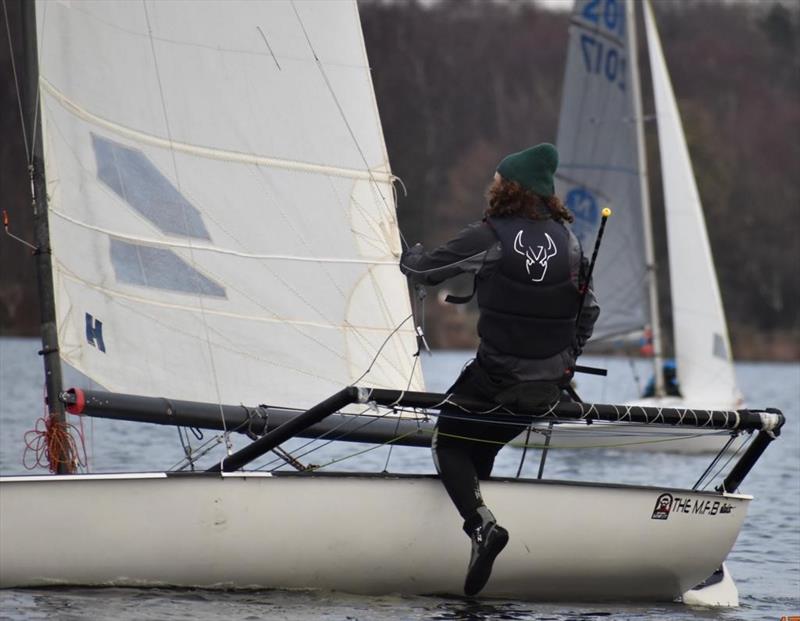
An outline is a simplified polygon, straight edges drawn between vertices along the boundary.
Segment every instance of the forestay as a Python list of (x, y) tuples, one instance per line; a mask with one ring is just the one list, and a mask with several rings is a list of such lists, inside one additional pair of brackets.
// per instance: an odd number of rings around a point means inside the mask
[(572, 14), (557, 141), (561, 161), (557, 178), (557, 193), (576, 217), (572, 227), (587, 253), (591, 252), (600, 222), (602, 207), (612, 207), (613, 215), (606, 232), (594, 272), (595, 289), (602, 312), (595, 329), (594, 340), (640, 332), (650, 321), (647, 291), (649, 275), (645, 258), (645, 236), (650, 223), (645, 221), (646, 185), (635, 34), (633, 4), (628, 2), (577, 0)]
[(415, 339), (405, 279), (396, 267), (400, 249), (390, 171), (355, 2), (38, 2), (37, 7), (41, 95), (60, 346), (63, 361), (107, 390), (201, 401), (309, 406), (358, 379), (388, 340), (362, 384), (423, 389), (419, 372), (412, 378)]
[(736, 407), (740, 399), (736, 385), (725, 318), (698, 191), (678, 110), (650, 4), (645, 2), (645, 21), (659, 132), (659, 141), (666, 214), (677, 369), (682, 394), (686, 401), (698, 405), (712, 404), (716, 407)]

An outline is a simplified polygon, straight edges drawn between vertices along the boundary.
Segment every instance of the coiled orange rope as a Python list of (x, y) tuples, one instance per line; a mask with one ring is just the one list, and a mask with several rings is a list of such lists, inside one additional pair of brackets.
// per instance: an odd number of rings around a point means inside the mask
[[(66, 464), (68, 473), (73, 473), (80, 467), (85, 468), (87, 463), (86, 450), (83, 432), (70, 423), (59, 423), (53, 416), (48, 414), (37, 419), (35, 428), (25, 433), (24, 437), (25, 447), (23, 455), (23, 466), (28, 470), (47, 467), (51, 473), (57, 473), (60, 465)], [(34, 463), (29, 462), (33, 453)]]

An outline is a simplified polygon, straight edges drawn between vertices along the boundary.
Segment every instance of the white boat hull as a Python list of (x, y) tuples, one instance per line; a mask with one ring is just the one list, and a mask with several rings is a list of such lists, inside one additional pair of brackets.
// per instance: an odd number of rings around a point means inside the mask
[[(436, 477), (399, 475), (269, 475), (248, 473), (231, 475), (87, 475), (68, 477), (0, 477), (0, 587), (64, 585), (309, 588), (368, 594), (461, 593), (470, 548), (457, 513)], [(508, 547), (497, 560), (492, 578), (481, 595), (536, 600), (673, 600), (711, 574), (729, 554), (745, 517), (750, 497), (641, 487), (543, 481), (491, 480), (483, 485), (486, 501), (512, 536)], [(660, 495), (672, 494), (671, 510), (665, 519), (653, 518)]]

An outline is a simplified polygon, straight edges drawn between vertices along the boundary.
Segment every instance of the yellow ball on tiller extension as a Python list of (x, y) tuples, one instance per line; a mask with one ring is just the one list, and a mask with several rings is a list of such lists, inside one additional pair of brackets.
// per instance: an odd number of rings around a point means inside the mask
[(612, 214), (612, 210), (610, 208), (606, 207), (602, 209), (602, 213), (601, 211), (603, 217), (608, 217)]

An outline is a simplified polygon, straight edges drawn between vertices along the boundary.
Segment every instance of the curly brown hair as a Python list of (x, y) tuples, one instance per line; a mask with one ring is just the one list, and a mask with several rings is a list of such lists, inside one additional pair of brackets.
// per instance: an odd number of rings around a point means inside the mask
[(543, 197), (531, 191), (525, 189), (517, 182), (501, 178), (494, 180), (487, 190), (487, 197), (489, 205), (485, 211), (485, 216), (522, 216), (537, 220), (551, 218), (558, 222), (566, 221), (572, 224), (574, 217), (557, 196)]

